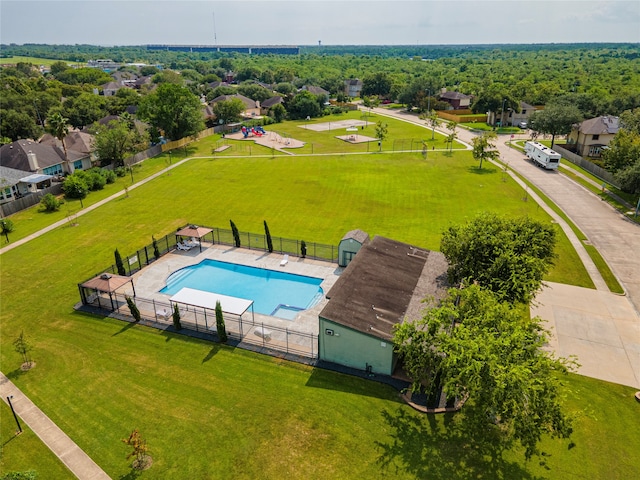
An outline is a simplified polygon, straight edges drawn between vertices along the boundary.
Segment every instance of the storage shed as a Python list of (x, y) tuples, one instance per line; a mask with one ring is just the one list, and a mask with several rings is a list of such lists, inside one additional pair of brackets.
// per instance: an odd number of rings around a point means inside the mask
[(357, 229), (346, 233), (339, 243), (338, 254), (338, 262), (341, 267), (346, 267), (361, 248), (364, 245), (369, 242), (369, 235), (361, 230)]
[(326, 296), (330, 300), (319, 315), (319, 359), (373, 373), (391, 375), (396, 367), (397, 358), (394, 352), (393, 337), (393, 326), (404, 321), (420, 319), (425, 306), (423, 300), (431, 296), (436, 303), (446, 295), (446, 282), (447, 260), (441, 253), (423, 250), (387, 238), (376, 236), (371, 242), (367, 242), (353, 259)]

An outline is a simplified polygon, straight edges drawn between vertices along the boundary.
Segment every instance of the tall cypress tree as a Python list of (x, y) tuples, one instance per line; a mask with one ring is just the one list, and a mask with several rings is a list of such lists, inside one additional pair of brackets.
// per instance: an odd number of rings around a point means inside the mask
[(124, 276), (126, 275), (126, 271), (120, 254), (117, 248), (116, 248), (114, 253), (115, 259), (116, 268), (118, 272), (118, 274)]
[(222, 310), (221, 306), (220, 301), (217, 301), (215, 309), (216, 319), (216, 326), (218, 335), (221, 343), (226, 343), (228, 338), (227, 336), (225, 324)]
[(274, 252), (273, 251), (273, 244), (270, 232), (266, 220), (264, 220), (264, 226), (266, 239), (268, 251), (270, 253)]
[(239, 232), (235, 224), (232, 220), (230, 220), (230, 224), (232, 232), (234, 238), (234, 242), (237, 249), (238, 248), (242, 245), (241, 244)]

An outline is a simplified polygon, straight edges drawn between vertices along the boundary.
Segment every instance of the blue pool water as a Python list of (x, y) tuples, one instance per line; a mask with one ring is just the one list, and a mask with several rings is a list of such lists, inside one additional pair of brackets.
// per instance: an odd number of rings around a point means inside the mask
[(198, 264), (181, 269), (170, 275), (167, 281), (167, 286), (159, 292), (164, 294), (173, 295), (185, 287), (246, 299), (254, 301), (254, 312), (293, 320), (298, 312), (311, 307), (322, 297), (323, 292), (320, 286), (322, 279), (283, 272), (235, 264), (213, 260), (204, 260)]

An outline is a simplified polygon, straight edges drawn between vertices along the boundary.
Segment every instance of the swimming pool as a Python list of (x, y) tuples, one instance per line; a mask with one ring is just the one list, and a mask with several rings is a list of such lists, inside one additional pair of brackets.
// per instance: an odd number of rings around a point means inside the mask
[(185, 287), (251, 300), (254, 302), (254, 312), (293, 320), (299, 311), (305, 310), (316, 304), (322, 297), (323, 291), (320, 286), (322, 279), (266, 269), (207, 259), (198, 264), (183, 268), (171, 274), (167, 280), (167, 286), (160, 293), (173, 295)]

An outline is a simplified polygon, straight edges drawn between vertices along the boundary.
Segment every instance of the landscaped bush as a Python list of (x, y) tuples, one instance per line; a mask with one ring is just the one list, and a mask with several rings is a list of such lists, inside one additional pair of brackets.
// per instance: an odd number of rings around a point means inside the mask
[(124, 177), (126, 174), (126, 170), (124, 167), (120, 166), (120, 167), (115, 168), (114, 172), (117, 177)]
[(60, 206), (61, 202), (51, 193), (47, 193), (40, 201), (41, 209), (46, 212), (54, 212), (58, 210)]
[(111, 184), (115, 183), (117, 176), (116, 178), (116, 173), (112, 170), (106, 170), (105, 168), (104, 173), (105, 179), (107, 184)]

